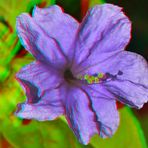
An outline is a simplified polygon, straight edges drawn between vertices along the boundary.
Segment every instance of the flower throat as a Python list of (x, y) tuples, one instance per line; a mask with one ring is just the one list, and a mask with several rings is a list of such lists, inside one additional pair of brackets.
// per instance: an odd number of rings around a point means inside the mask
[(64, 79), (68, 82), (72, 81), (70, 80), (75, 80), (75, 79), (70, 69), (69, 68), (65, 70), (64, 73)]

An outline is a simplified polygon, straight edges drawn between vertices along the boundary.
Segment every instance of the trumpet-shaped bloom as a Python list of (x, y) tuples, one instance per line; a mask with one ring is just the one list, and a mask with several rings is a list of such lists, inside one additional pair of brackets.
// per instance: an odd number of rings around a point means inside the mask
[(32, 17), (28, 14), (25, 13), (20, 15), (17, 19), (17, 30), (19, 38), (26, 49), (29, 52), (35, 57), (36, 61), (26, 66), (19, 71), (16, 76), (18, 80), (24, 89), (27, 97), (26, 102), (18, 105), (17, 116), (28, 119), (34, 119), (42, 121), (47, 120), (52, 120), (64, 114), (70, 127), (81, 143), (86, 144), (89, 142), (91, 136), (97, 133), (102, 137), (111, 137), (115, 132), (119, 124), (119, 117), (116, 105), (116, 100), (120, 101), (132, 107), (141, 108), (144, 103), (148, 101), (148, 66), (143, 57), (135, 53), (129, 52), (124, 50), (130, 39), (131, 23), (122, 11), (120, 7), (109, 4), (105, 4), (103, 5), (97, 5), (88, 11), (81, 23), (78, 23), (74, 18), (63, 12), (60, 7), (55, 5), (48, 8), (42, 9), (35, 6)]

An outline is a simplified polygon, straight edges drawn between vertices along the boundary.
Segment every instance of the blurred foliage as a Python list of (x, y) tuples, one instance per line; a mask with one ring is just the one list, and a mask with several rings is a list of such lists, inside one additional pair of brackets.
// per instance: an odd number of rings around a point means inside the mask
[[(22, 148), (60, 148), (95, 148), (102, 147), (100, 148), (120, 147), (118, 148), (127, 147), (146, 148), (146, 144), (142, 129), (143, 127), (146, 136), (148, 139), (148, 128), (147, 130), (148, 120), (147, 115), (143, 116), (136, 111), (136, 116), (137, 114), (139, 120), (142, 124), (142, 128), (140, 126), (138, 121), (135, 117), (131, 110), (126, 107), (120, 110), (120, 115), (121, 119), (119, 129), (112, 138), (106, 139), (102, 139), (95, 135), (91, 140), (89, 145), (85, 146), (80, 144), (72, 132), (69, 128), (63, 116), (54, 121), (44, 122), (39, 122), (34, 120), (28, 121), (18, 118), (14, 116), (14, 112), (18, 103), (25, 101), (25, 96), (19, 84), (15, 79), (15, 75), (24, 65), (28, 64), (34, 60), (34, 59), (30, 54), (26, 53), (24, 49), (21, 45), (18, 39), (15, 28), (16, 17), (23, 12), (27, 12), (31, 13), (33, 8), (35, 4), (41, 7), (45, 7), (55, 3), (55, 0), (28, 0), (24, 1), (16, 0), (1, 0), (0, 5), (0, 148), (17, 148), (15, 147)], [(81, 2), (78, 0), (56, 0), (57, 4), (61, 5), (64, 10), (71, 15), (81, 21), (82, 10), (86, 9), (83, 13), (86, 13), (86, 10), (94, 5), (104, 3), (104, 0), (82, 0)], [(142, 44), (144, 40), (147, 42), (147, 38), (141, 39), (138, 43), (135, 36), (136, 32), (134, 32), (134, 40), (136, 41), (131, 43), (136, 46), (138, 44), (139, 47), (143, 47)], [(140, 15), (135, 12), (135, 13), (138, 17), (139, 19)], [(134, 23), (137, 24), (135, 17)], [(129, 10), (128, 6), (124, 8)], [(143, 33), (146, 37), (147, 33)], [(115, 3), (119, 3), (118, 2), (114, 0)], [(84, 6), (88, 8), (84, 8)], [(88, 2), (90, 3), (83, 3)]]
[(89, 7), (92, 7), (97, 4), (102, 4), (106, 2), (103, 0), (90, 0), (89, 3)]
[(147, 143), (148, 146), (148, 103), (146, 104), (145, 104), (143, 108), (140, 110), (134, 110), (134, 112), (136, 116), (140, 122), (142, 128), (144, 132), (144, 133)]
[(6, 79), (10, 72), (9, 69), (9, 64), (13, 58), (21, 48), (20, 42), (18, 40), (15, 28), (16, 17), (23, 12), (31, 12), (35, 4), (37, 4), (43, 6), (47, 6), (54, 3), (54, 0), (42, 1), (44, 0), (31, 0), (21, 1), (21, 2), (18, 0), (1, 0), (0, 3), (0, 82), (2, 82)]
[(41, 0), (27, 0), (19, 2), (21, 1), (19, 0), (1, 0), (0, 3), (0, 16), (4, 18), (5, 21), (9, 23), (12, 27), (13, 28), (15, 28), (16, 17), (20, 14), (24, 12), (30, 12), (36, 4), (37, 5), (42, 5), (47, 6), (51, 4), (54, 4), (54, 0), (45, 0), (47, 1)]

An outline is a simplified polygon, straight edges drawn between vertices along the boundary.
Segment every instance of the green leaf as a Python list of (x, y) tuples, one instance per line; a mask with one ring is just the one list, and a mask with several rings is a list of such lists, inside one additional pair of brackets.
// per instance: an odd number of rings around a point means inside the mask
[(147, 107), (148, 103), (147, 105), (146, 103), (140, 111), (138, 110), (134, 110), (134, 112), (136, 115), (136, 116), (138, 119), (140, 123), (144, 133), (145, 137), (147, 141), (146, 141), (148, 145), (148, 112)]
[(104, 139), (99, 138), (96, 134), (91, 140), (91, 144), (92, 144), (94, 148), (99, 148), (97, 147), (104, 148), (139, 148), (147, 148), (145, 138), (142, 130), (138, 121), (135, 117), (134, 115), (129, 108), (125, 107), (124, 108), (120, 110), (120, 124), (118, 129), (114, 136), (112, 138)]

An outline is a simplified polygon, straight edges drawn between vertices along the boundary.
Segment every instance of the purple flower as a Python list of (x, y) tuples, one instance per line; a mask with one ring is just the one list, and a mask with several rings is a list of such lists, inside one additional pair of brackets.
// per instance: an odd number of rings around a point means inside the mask
[(124, 50), (130, 39), (131, 23), (122, 11), (120, 7), (109, 4), (102, 5), (97, 5), (88, 11), (82, 22), (80, 24), (73, 18), (67, 14), (62, 12), (61, 8), (55, 5), (48, 8), (43, 9), (36, 7), (33, 12), (33, 16), (24, 13), (17, 18), (17, 29), (19, 38), (26, 49), (28, 51), (35, 57), (36, 61), (28, 65), (20, 70), (16, 77), (18, 79), (25, 91), (27, 98), (26, 102), (18, 105), (18, 110), (16, 113), (17, 116), (28, 119), (34, 119), (42, 121), (47, 120), (52, 120), (61, 115), (65, 115), (69, 125), (81, 143), (87, 144), (92, 136), (96, 133), (103, 137), (109, 137), (113, 135), (119, 124), (119, 117), (116, 105), (116, 100), (120, 101), (132, 107), (141, 108), (144, 103), (148, 101), (148, 65), (142, 56), (135, 53), (129, 52)]

